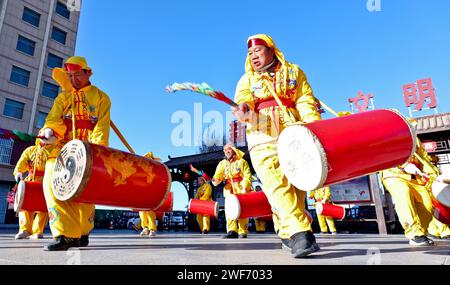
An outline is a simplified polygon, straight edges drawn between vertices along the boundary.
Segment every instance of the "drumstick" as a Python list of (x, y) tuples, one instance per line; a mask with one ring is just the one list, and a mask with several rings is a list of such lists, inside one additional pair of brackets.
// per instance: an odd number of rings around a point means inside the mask
[(130, 153), (135, 154), (134, 150), (131, 147), (126, 140), (117, 127), (111, 119), (110, 124), (111, 126), (114, 131), (117, 135), (121, 141), (127, 148), (130, 152)]
[(233, 107), (238, 107), (238, 104), (233, 101), (229, 98), (224, 95), (224, 93), (215, 90), (211, 88), (208, 84), (204, 83), (198, 84), (197, 83), (185, 82), (186, 83), (178, 84), (180, 83), (175, 83), (170, 86), (166, 86), (166, 91), (169, 93), (174, 93), (177, 91), (183, 90), (187, 90), (206, 95), (213, 98), (223, 102)]
[(332, 114), (337, 117), (339, 117), (338, 113), (337, 113), (329, 107), (319, 99), (317, 99), (322, 107)]

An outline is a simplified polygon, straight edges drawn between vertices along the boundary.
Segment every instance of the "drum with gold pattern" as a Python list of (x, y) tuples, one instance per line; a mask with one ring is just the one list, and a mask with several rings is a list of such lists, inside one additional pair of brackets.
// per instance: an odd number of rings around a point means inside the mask
[(79, 140), (72, 140), (63, 147), (55, 165), (52, 177), (53, 193), (58, 200), (92, 204), (140, 209), (153, 210), (162, 206), (170, 191), (171, 183), (171, 176), (167, 167), (158, 161), (103, 146), (92, 144)]

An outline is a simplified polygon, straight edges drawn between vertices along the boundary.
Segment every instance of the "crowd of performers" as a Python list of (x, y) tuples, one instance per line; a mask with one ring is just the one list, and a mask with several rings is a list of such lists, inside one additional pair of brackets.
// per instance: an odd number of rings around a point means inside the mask
[[(248, 52), (245, 64), (245, 73), (238, 82), (235, 97), (236, 106), (231, 109), (238, 120), (247, 124), (247, 138), (251, 162), (262, 184), (262, 189), (267, 197), (273, 212), (274, 227), (284, 249), (289, 249), (293, 257), (301, 258), (320, 250), (311, 227), (311, 219), (304, 207), (308, 193), (295, 188), (283, 174), (278, 157), (277, 140), (282, 130), (292, 121), (304, 124), (320, 120), (321, 116), (316, 99), (304, 73), (297, 65), (287, 61), (270, 36), (259, 34), (247, 39)], [(53, 239), (44, 249), (48, 251), (66, 250), (72, 247), (84, 247), (89, 245), (89, 235), (94, 225), (94, 205), (59, 201), (53, 194), (51, 181), (53, 169), (60, 150), (68, 141), (76, 139), (108, 147), (110, 124), (110, 98), (90, 82), (92, 71), (83, 57), (74, 56), (66, 60), (63, 68), (55, 68), (52, 75), (62, 88), (62, 93), (57, 97), (34, 146), (25, 150), (14, 171), (16, 180), (24, 179), (24, 173), (28, 173), (26, 180), (43, 182), (48, 212), (35, 213), (20, 211), (20, 230), (16, 238), (41, 238), (48, 218)], [(410, 244), (424, 246), (434, 244), (427, 234), (442, 238), (450, 238), (449, 227), (434, 219), (430, 187), (430, 182), (441, 178), (439, 171), (431, 162), (427, 154), (418, 142), (415, 158), (404, 165), (382, 171), (381, 175), (384, 186), (392, 196), (399, 219)], [(212, 201), (212, 187), (224, 183), (224, 196), (252, 192), (252, 176), (248, 162), (243, 159), (243, 153), (231, 144), (223, 148), (225, 157), (218, 165), (213, 177), (204, 174), (199, 177), (196, 198), (205, 201)], [(224, 238), (246, 238), (248, 234), (248, 218), (233, 220), (227, 219), (227, 232)], [(140, 211), (143, 230), (140, 236), (154, 236), (156, 231), (155, 213), (151, 211)], [(310, 192), (310, 197), (318, 203), (330, 203), (330, 187)], [(321, 231), (335, 233), (336, 228), (332, 219), (318, 215)], [(210, 230), (209, 216), (196, 215), (201, 233), (207, 234)], [(257, 231), (264, 231), (264, 222), (257, 219)], [(146, 158), (157, 160), (150, 152)]]

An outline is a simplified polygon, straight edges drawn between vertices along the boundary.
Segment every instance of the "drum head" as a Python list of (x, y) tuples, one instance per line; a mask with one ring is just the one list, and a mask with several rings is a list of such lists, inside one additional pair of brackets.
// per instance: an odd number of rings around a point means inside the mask
[(434, 197), (443, 205), (447, 207), (450, 207), (450, 184), (449, 184), (436, 181), (432, 183), (432, 192)]
[(69, 201), (75, 199), (82, 194), (89, 180), (92, 166), (92, 156), (89, 144), (79, 140), (72, 140), (63, 147), (57, 159), (52, 176), (52, 186), (53, 193), (58, 200), (63, 201)]
[(323, 211), (323, 204), (321, 203), (317, 203), (315, 207), (316, 211), (317, 214), (321, 215)]
[(214, 213), (215, 218), (219, 217), (218, 216), (219, 208), (219, 203), (217, 202), (215, 202)]
[(328, 165), (325, 151), (319, 140), (308, 128), (298, 125), (288, 127), (282, 131), (278, 140), (278, 153), (280, 165), (284, 175), (285, 175), (290, 183), (300, 190), (309, 191), (322, 187), (326, 180), (328, 173)]
[(240, 216), (241, 212), (241, 208), (239, 200), (236, 195), (231, 194), (225, 198), (225, 214), (227, 219), (233, 219), (231, 220), (238, 219)]
[(18, 184), (17, 189), (15, 194), (14, 207), (14, 211), (17, 212), (21, 210), (22, 208), (23, 203), (25, 195), (26, 182), (24, 181), (20, 181)]
[(191, 203), (193, 199), (190, 199), (188, 205), (188, 212), (191, 213)]

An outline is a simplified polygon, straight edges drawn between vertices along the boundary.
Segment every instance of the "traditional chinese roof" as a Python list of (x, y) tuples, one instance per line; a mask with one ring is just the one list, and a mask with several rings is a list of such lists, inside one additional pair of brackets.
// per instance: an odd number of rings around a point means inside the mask
[[(208, 164), (217, 164), (224, 159), (224, 154), (222, 150), (218, 151), (198, 154), (187, 156), (177, 157), (173, 158), (169, 156), (169, 160), (165, 162), (168, 168), (175, 168), (188, 167), (190, 163), (196, 166), (196, 167)], [(239, 149), (245, 153), (244, 159), (250, 161), (247, 147), (240, 147)]]
[(418, 134), (430, 133), (434, 132), (449, 131), (450, 129), (450, 113), (442, 113), (444, 114), (439, 114), (422, 117), (414, 118), (417, 122), (417, 124), (416, 129)]

